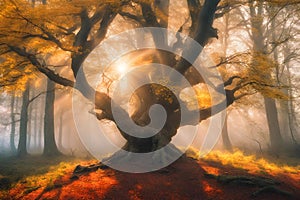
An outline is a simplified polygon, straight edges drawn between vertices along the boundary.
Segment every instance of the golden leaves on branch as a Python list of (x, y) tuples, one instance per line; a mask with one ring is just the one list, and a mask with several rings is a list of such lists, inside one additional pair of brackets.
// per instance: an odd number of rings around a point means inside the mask
[(0, 87), (0, 91), (13, 92), (11, 91), (19, 92), (24, 91), (26, 86), (27, 82), (36, 78), (36, 71), (34, 67), (29, 63), (24, 60), (23, 60), (16, 55), (8, 55), (4, 57), (4, 61), (0, 63), (0, 85), (3, 87)]
[(278, 82), (275, 77), (276, 70), (274, 69), (278, 68), (278, 63), (276, 62), (267, 55), (260, 52), (253, 52), (252, 61), (250, 69), (248, 71), (248, 76), (247, 74), (248, 79), (247, 81), (253, 84), (251, 84), (254, 89), (258, 91), (263, 95), (272, 98), (283, 99), (287, 100), (288, 99), (287, 95), (281, 90), (285, 87), (281, 86)]
[(219, 55), (213, 55), (213, 59), (218, 63), (218, 70), (222, 77), (225, 82), (231, 78), (235, 76), (240, 77), (235, 79), (230, 85), (226, 86), (227, 89), (233, 89), (238, 88), (234, 96), (246, 96), (243, 94), (253, 94), (258, 92), (265, 96), (272, 98), (288, 100), (288, 96), (283, 92), (283, 89), (287, 89), (288, 87), (281, 84), (276, 78), (276, 71), (279, 67), (279, 63), (275, 62), (269, 55), (261, 52), (248, 52), (237, 53), (224, 58)]
[(187, 88), (182, 91), (180, 95), (180, 98), (186, 103), (189, 110), (196, 110), (208, 108), (212, 106), (212, 97), (206, 85), (204, 84), (199, 84), (197, 85), (196, 85), (191, 88)]

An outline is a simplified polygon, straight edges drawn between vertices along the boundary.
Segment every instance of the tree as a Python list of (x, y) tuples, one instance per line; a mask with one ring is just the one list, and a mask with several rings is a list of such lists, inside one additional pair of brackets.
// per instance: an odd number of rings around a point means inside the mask
[[(291, 8), (291, 7), (288, 3), (286, 4), (275, 6), (271, 3), (258, 2), (254, 1), (250, 6), (250, 10), (252, 31), (251, 38), (253, 41), (253, 50), (255, 54), (261, 54), (258, 56), (254, 57), (253, 67), (260, 63), (259, 59), (263, 58), (269, 62), (269, 71), (263, 74), (264, 78), (270, 82), (278, 88), (277, 92), (269, 92), (265, 90), (260, 90), (264, 96), (264, 102), (265, 106), (270, 138), (271, 150), (274, 152), (279, 153), (282, 149), (284, 143), (283, 136), (286, 132), (280, 132), (282, 127), (280, 127), (278, 110), (276, 103), (276, 99), (285, 102), (288, 100), (288, 95), (284, 90), (290, 86), (282, 81), (281, 78), (283, 70), (280, 69), (279, 58), (279, 54), (278, 52), (283, 44), (286, 43), (293, 38), (292, 33), (293, 27), (292, 22), (289, 22), (289, 15), (295, 12), (291, 9), (287, 16), (281, 19), (280, 16), (283, 10)], [(265, 25), (263, 19), (264, 14), (268, 17)], [(272, 32), (266, 32), (269, 28)], [(292, 4), (296, 2), (291, 2)], [(265, 39), (269, 38), (269, 40)]]
[(19, 141), (17, 151), (18, 156), (26, 156), (27, 154), (27, 133), (28, 115), (29, 97), (29, 83), (26, 84), (26, 88), (24, 91), (22, 95), (22, 103), (20, 119), (20, 126), (19, 137)]
[(296, 130), (294, 127), (295, 117), (294, 113), (295, 114), (294, 102), (295, 100), (293, 92), (292, 81), (291, 69), (290, 64), (291, 60), (293, 60), (295, 55), (289, 52), (291, 49), (287, 47), (287, 44), (284, 48), (285, 64), (286, 62), (287, 78), (288, 84), (290, 87), (290, 89), (288, 91), (289, 98), (288, 105), (288, 120), (290, 132), (292, 140), (295, 145), (298, 145), (298, 142), (295, 135)]
[(11, 152), (14, 153), (16, 152), (15, 141), (15, 135), (16, 123), (15, 114), (16, 116), (15, 109), (15, 95), (13, 92), (11, 95), (11, 104), (10, 102), (11, 108), (11, 127), (10, 140), (10, 144)]
[(57, 146), (55, 140), (54, 121), (54, 111), (55, 91), (55, 83), (52, 81), (48, 79), (47, 84), (46, 102), (45, 105), (44, 125), (44, 149), (43, 153), (45, 156), (49, 156), (58, 155), (60, 154), (57, 148)]
[[(222, 44), (223, 42), (223, 57), (225, 57), (227, 56), (228, 44), (230, 29), (229, 25), (230, 27), (229, 20), (230, 20), (229, 15), (230, 14), (226, 13), (223, 18), (224, 22), (224, 27), (223, 36), (222, 40), (223, 38)], [(224, 148), (228, 151), (232, 151), (233, 149), (233, 147), (229, 136), (228, 129), (228, 118), (229, 112), (228, 110), (225, 119), (224, 125), (222, 131), (222, 140)], [(224, 64), (224, 71), (227, 71), (225, 63)]]
[(63, 150), (64, 150), (63, 141), (63, 116), (64, 110), (61, 110), (59, 113), (59, 121), (58, 136), (58, 144), (57, 142), (58, 149)]

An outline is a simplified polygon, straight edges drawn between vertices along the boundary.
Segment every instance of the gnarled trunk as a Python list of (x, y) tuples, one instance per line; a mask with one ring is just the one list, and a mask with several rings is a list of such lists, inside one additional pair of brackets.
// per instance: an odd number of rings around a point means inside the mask
[[(152, 152), (157, 150), (167, 145), (171, 142), (172, 137), (176, 135), (180, 122), (180, 112), (175, 112), (179, 107), (179, 103), (176, 99), (175, 95), (166, 88), (156, 84), (150, 84), (142, 87), (135, 91), (134, 95), (138, 97), (138, 102), (134, 105), (135, 111), (131, 117), (136, 124), (140, 126), (145, 126), (149, 124), (151, 120), (149, 116), (149, 110), (154, 104), (158, 104), (162, 105), (167, 113), (167, 118), (163, 128), (154, 136), (147, 138), (140, 138), (129, 135), (125, 133), (121, 130), (122, 135), (127, 141), (127, 142), (123, 149), (132, 152), (141, 153)], [(164, 96), (155, 95), (155, 90), (164, 90), (166, 95), (168, 93), (169, 97), (173, 99), (170, 103)]]

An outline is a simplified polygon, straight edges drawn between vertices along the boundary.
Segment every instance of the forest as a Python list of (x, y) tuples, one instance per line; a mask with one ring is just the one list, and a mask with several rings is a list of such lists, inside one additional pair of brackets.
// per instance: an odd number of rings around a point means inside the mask
[(300, 81), (300, 0), (69, 0), (0, 0), (0, 199), (234, 199), (300, 199)]

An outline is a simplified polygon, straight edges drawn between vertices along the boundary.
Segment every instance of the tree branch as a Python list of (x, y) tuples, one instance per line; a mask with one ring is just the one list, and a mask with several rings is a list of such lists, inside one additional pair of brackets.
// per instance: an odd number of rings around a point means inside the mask
[[(214, 19), (214, 15), (217, 8), (217, 6), (220, 1), (221, 0), (206, 0), (202, 8), (198, 17), (198, 22), (199, 24), (195, 29), (194, 39), (203, 47), (205, 46), (207, 42), (210, 37), (217, 37), (216, 33), (216, 29), (212, 28), (213, 21)], [(191, 66), (191, 65), (188, 61), (184, 59), (180, 59), (180, 60), (175, 67), (176, 70), (182, 74), (184, 74)], [(189, 55), (190, 55), (192, 61), (194, 62), (202, 51), (202, 49), (200, 49), (186, 48), (184, 53), (182, 54)]]
[(14, 46), (8, 45), (9, 48), (20, 56), (27, 59), (31, 64), (37, 68), (37, 70), (44, 74), (50, 79), (55, 82), (61, 85), (70, 87), (74, 87), (74, 82), (70, 80), (60, 76), (61, 75), (57, 74), (53, 71), (46, 67), (38, 61), (38, 59), (36, 56), (36, 55), (28, 53), (25, 49), (22, 49), (18, 47)]
[(1, 122), (1, 125), (6, 126), (8, 126), (15, 123), (20, 122), (20, 119), (6, 123)]
[(126, 18), (133, 20), (138, 23), (142, 26), (145, 26), (145, 22), (140, 18), (142, 17), (137, 16), (127, 12), (122, 12), (122, 11), (118, 13), (123, 17), (127, 17)]
[(142, 14), (146, 23), (145, 25), (149, 27), (161, 27), (161, 25), (160, 25), (154, 12), (151, 7), (150, 3), (146, 2), (142, 2), (140, 3), (142, 10)]

